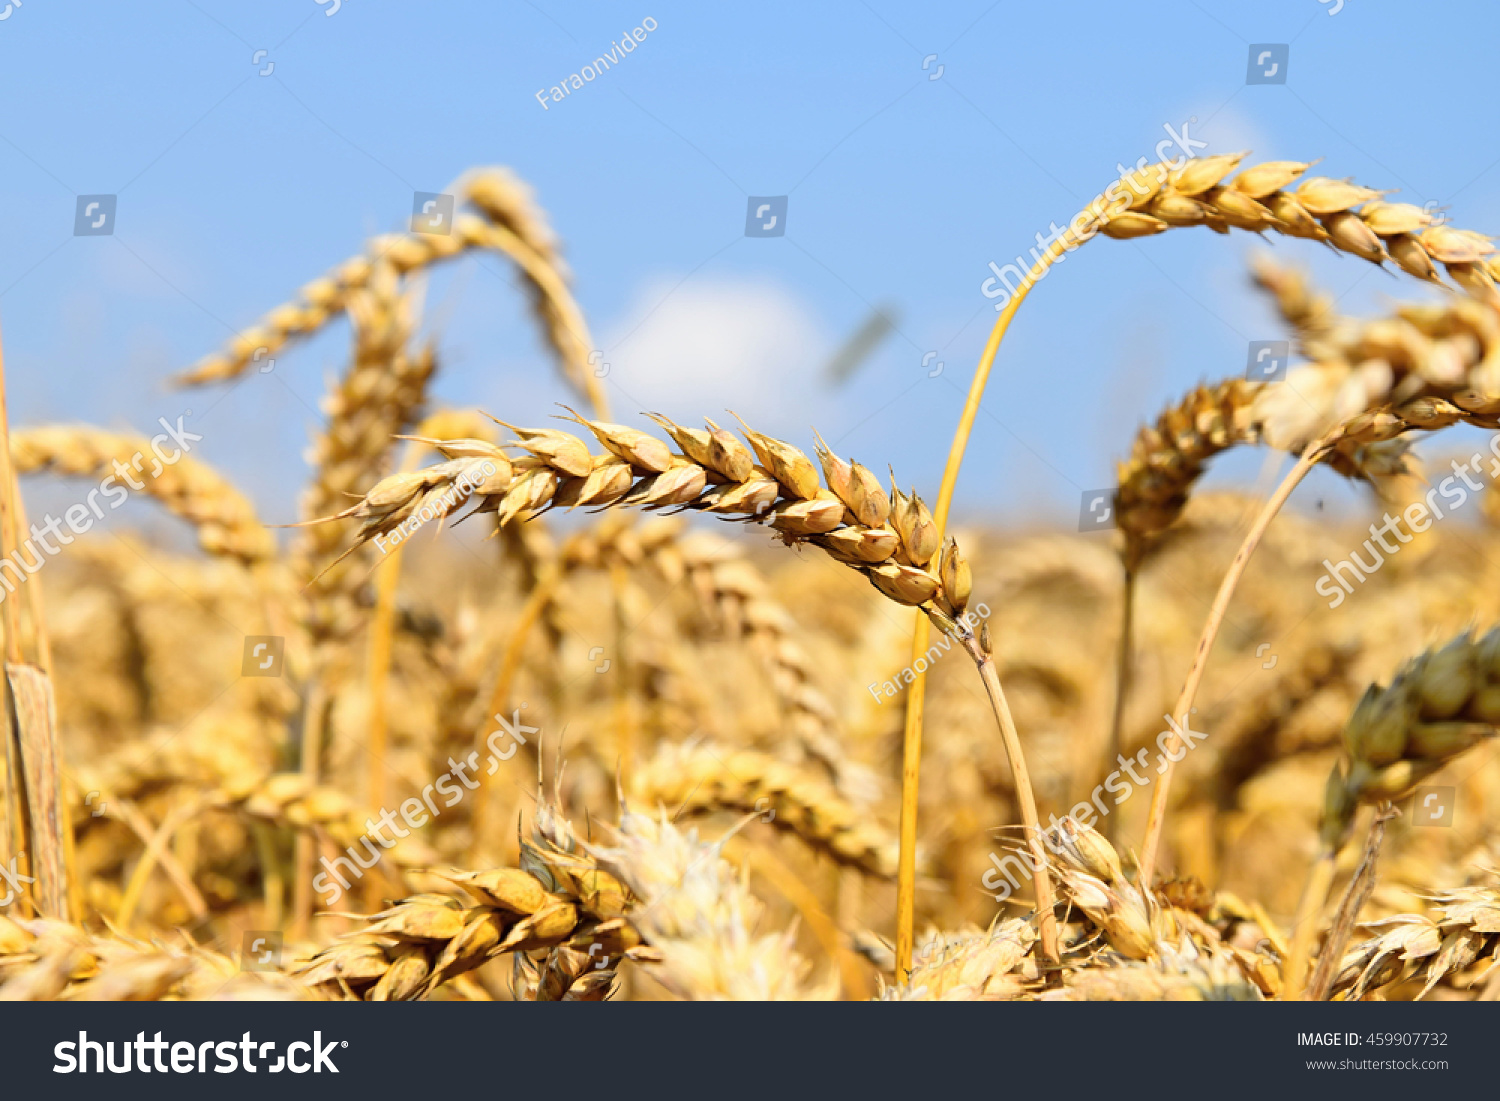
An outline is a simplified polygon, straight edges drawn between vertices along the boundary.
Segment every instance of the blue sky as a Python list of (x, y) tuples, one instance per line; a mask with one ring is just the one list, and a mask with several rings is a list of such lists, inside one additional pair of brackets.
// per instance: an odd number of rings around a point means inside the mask
[[(253, 494), (268, 520), (290, 520), (319, 397), (345, 360), (348, 328), (341, 323), (232, 390), (174, 393), (164, 381), (382, 232), (404, 227), (415, 191), (438, 191), (471, 165), (506, 164), (531, 183), (565, 246), (579, 300), (606, 361), (618, 420), (654, 407), (686, 421), (730, 407), (807, 447), (814, 424), (840, 449), (934, 496), (947, 443), (994, 313), (980, 289), (990, 262), (1008, 263), (1166, 135), (1186, 123), (1211, 154), (1251, 147), (1263, 159), (1325, 159), (1317, 171), (1446, 205), (1458, 226), (1500, 230), (1500, 165), (1490, 108), (1496, 13), (1493, 3), (1408, 4), (1339, 0), (1164, 0), (1160, 4), (889, 3), (437, 3), (316, 0), (166, 0), (143, 4), (11, 2), (0, 45), (0, 304), (14, 424), (75, 420), (135, 429), (194, 408), (205, 456)], [(1107, 485), (1137, 426), (1196, 382), (1243, 372), (1248, 341), (1283, 336), (1244, 274), (1254, 247), (1307, 263), (1352, 313), (1423, 295), (1413, 284), (1308, 243), (1181, 230), (1141, 242), (1096, 241), (1068, 259), (1031, 294), (1002, 350), (959, 489), (961, 513), (1073, 522), (1082, 490)], [(507, 420), (538, 424), (566, 399), (506, 266), (495, 258), (451, 264), (430, 281), (427, 318), (441, 338), (440, 402), (481, 406)], [(834, 389), (821, 376), (830, 354), (880, 306), (896, 311), (898, 328), (848, 383)], [(545, 110), (535, 98), (650, 17), (658, 26), (619, 66)], [(74, 237), (76, 195), (118, 194), (114, 235)], [(1254, 43), (1290, 44), (1286, 85), (1246, 86), (1248, 51)], [(788, 195), (785, 237), (744, 237), (748, 197)], [(1260, 459), (1245, 455), (1215, 476), (1250, 483)], [(1307, 492), (1355, 500), (1326, 480)]]

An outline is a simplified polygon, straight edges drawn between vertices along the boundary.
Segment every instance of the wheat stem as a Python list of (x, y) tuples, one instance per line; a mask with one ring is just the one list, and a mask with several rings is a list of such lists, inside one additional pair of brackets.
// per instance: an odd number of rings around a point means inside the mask
[[(904, 732), (897, 904), (896, 975), (900, 982), (910, 973), (912, 955), (916, 866), (915, 856), (922, 727), (925, 696), (925, 672), (920, 672), (908, 689)], [(947, 458), (933, 517), (940, 538), (945, 533), (953, 496), (966, 448), (999, 346), (1017, 309), (1035, 284), (1064, 251), (1061, 235), (1047, 248), (998, 317), (985, 346), (971, 383)], [(916, 618), (912, 643), (912, 666), (927, 650), (930, 636), (927, 618), (920, 615)], [(1021, 775), (1025, 774), (1024, 760), (1017, 771), (1018, 756), (1010, 757), (1019, 788)], [(1034, 802), (1027, 782), (1025, 798)]]
[(127, 884), (116, 913), (115, 924), (122, 932), (128, 932), (151, 873), (162, 856), (175, 831), (203, 810), (205, 801), (201, 796), (180, 805), (167, 813), (151, 836)]
[(994, 659), (971, 633), (960, 639), (966, 651), (975, 662), (1001, 730), (1006, 752), (1009, 759), (1032, 860), (1039, 931), (1042, 954), (1055, 965), (1060, 959), (1053, 893), (1039, 817), (1018, 733), (999, 679)]
[(264, 822), (253, 822), (250, 827), (256, 847), (262, 880), (263, 912), (261, 920), (266, 929), (280, 929), (283, 921), (285, 898), (285, 881), (272, 827)]
[[(545, 566), (517, 619), (501, 661), (487, 710), (475, 735), (475, 749), (483, 753), (486, 749), (487, 733), (496, 716), (503, 715), (510, 701), (512, 688), (532, 630), (552, 599), (563, 577), (560, 560), (554, 560)], [(487, 827), (488, 809), (491, 798), (487, 773), (481, 769), (474, 777), (478, 784), (470, 827), (471, 832), (468, 865), (475, 866), (478, 862)]]
[[(194, 883), (191, 876), (169, 849), (162, 847), (156, 851), (156, 858), (186, 904), (196, 921), (203, 922), (208, 919), (209, 913), (206, 901)], [(113, 816), (124, 822), (143, 844), (149, 847), (152, 843), (153, 833), (149, 820), (128, 800), (116, 801)], [(121, 927), (122, 932), (129, 931)]]
[[(1193, 654), (1192, 662), (1173, 713), (1179, 723), (1186, 723), (1211, 650), (1230, 601), (1247, 564), (1272, 521), (1295, 488), (1343, 434), (1339, 428), (1310, 444), (1264, 506), (1243, 541), (1221, 583)], [(1137, 881), (1143, 890), (1149, 889), (1165, 818), (1175, 761), (1182, 756), (1181, 740), (1174, 731), (1163, 749), (1165, 768), (1154, 790), (1142, 848)]]
[(1283, 976), (1283, 1000), (1299, 1000), (1320, 914), (1327, 900), (1335, 872), (1337, 852), (1324, 849), (1309, 870), (1294, 920), (1293, 937)]
[[(326, 681), (320, 678), (313, 681), (308, 689), (304, 707), (300, 764), (300, 771), (311, 787), (317, 783), (323, 739), (323, 730), (329, 699)], [(293, 939), (305, 939), (312, 910), (312, 881), (316, 841), (309, 833), (299, 833), (295, 844), (293, 898)]]
[[(6, 803), (0, 837), (8, 854), (15, 854), (21, 867), (29, 872), (33, 824), (28, 811), (23, 765), (13, 692), (8, 675), (0, 688), (0, 725), (6, 741)], [(17, 540), (14, 511), (16, 482), (12, 473), (8, 423), (8, 400), (4, 371), (3, 339), (0, 339), (0, 555), (8, 559), (16, 552)], [(16, 601), (7, 601), (3, 609), (4, 655), (7, 666), (21, 662), (19, 607)], [(31, 908), (30, 897), (23, 895), (19, 901), (20, 912), (29, 915)]]
[(1372, 819), (1361, 861), (1344, 894), (1328, 936), (1325, 940), (1305, 999), (1311, 1001), (1326, 1001), (1333, 981), (1339, 971), (1345, 949), (1356, 918), (1373, 890), (1376, 864), (1385, 833), (1385, 823), (1397, 815), (1390, 802), (1379, 807)]
[[(1122, 754), (1125, 705), (1128, 690), (1133, 629), (1136, 580), (1136, 572), (1127, 564), (1123, 575), (1121, 616), (1116, 658), (1115, 692), (1104, 772), (1108, 773)], [(1113, 817), (1105, 819), (1101, 831), (1107, 840), (1113, 842), (1116, 838), (1116, 825)]]

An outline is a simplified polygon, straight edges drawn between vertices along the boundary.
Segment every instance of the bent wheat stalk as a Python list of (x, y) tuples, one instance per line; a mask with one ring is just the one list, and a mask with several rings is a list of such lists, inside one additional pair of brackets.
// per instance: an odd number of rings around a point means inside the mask
[[(1337, 430), (1333, 434), (1307, 447), (1292, 469), (1263, 507), (1244, 539), (1221, 583), (1195, 648), (1184, 685), (1172, 712), (1178, 723), (1187, 723), (1191, 715), (1192, 705), (1211, 650), (1231, 599), (1246, 566), (1273, 519), (1298, 484), (1341, 438)], [(1166, 766), (1154, 789), (1140, 857), (1138, 881), (1144, 889), (1150, 889), (1161, 834), (1164, 824), (1175, 763), (1184, 753), (1180, 738), (1174, 730), (1162, 751)]]
[[(268, 563), (275, 556), (275, 544), (269, 530), (261, 523), (249, 501), (216, 471), (172, 446), (165, 451), (178, 451), (178, 457), (167, 465), (146, 438), (124, 436), (87, 426), (58, 425), (23, 429), (12, 433), (10, 450), (17, 474), (49, 472), (80, 478), (115, 482), (112, 488), (102, 492), (111, 509), (119, 506), (114, 493), (125, 492), (127, 486), (152, 496), (175, 515), (194, 526), (202, 549), (211, 555), (235, 558), (249, 567)], [(98, 516), (101, 512), (92, 492), (87, 506)]]
[[(1361, 322), (1344, 319), (1329, 322), (1328, 334), (1314, 344), (1319, 359), (1290, 373), (1283, 383), (1261, 389), (1249, 414), (1263, 439), (1272, 447), (1303, 451), (1300, 459), (1258, 516), (1220, 586), (1173, 713), (1180, 723), (1187, 719), (1208, 655), (1234, 589), (1267, 524), (1313, 465), (1325, 455), (1336, 472), (1373, 478), (1403, 468), (1403, 435), (1418, 430), (1437, 430), (1460, 421), (1493, 430), (1500, 428), (1500, 308), (1477, 299), (1459, 297), (1449, 302), (1401, 307), (1393, 317)], [(1140, 863), (1142, 882), (1147, 884), (1155, 863), (1173, 770), (1170, 753), (1180, 751), (1180, 739), (1172, 735), (1165, 771), (1154, 792)]]
[[(975, 637), (966, 615), (972, 583), (969, 566), (954, 540), (940, 541), (935, 521), (920, 498), (894, 488), (889, 496), (868, 468), (839, 458), (820, 442), (816, 450), (828, 485), (801, 450), (745, 427), (749, 447), (710, 420), (707, 430), (688, 428), (653, 414), (683, 451), (675, 454), (657, 438), (632, 428), (573, 415), (605, 447), (593, 455), (582, 439), (557, 429), (512, 428), (517, 438), (509, 446), (528, 453), (513, 461), (504, 449), (480, 440), (426, 440), (449, 460), (419, 472), (385, 478), (351, 507), (324, 520), (358, 519), (357, 544), (386, 536), (399, 543), (399, 529), (414, 518), (424, 523), (474, 502), (476, 513), (493, 513), (502, 526), (552, 506), (621, 506), (693, 508), (770, 525), (786, 545), (815, 544), (843, 565), (862, 573), (888, 600), (921, 610), (927, 619), (955, 637), (975, 661), (1002, 730), (1028, 835), (1040, 845), (1040, 825), (1020, 744), (990, 657)], [(1037, 906), (1042, 919), (1043, 950), (1049, 959), (1058, 959), (1050, 882), (1043, 871), (1036, 878)]]
[(1129, 459), (1118, 464), (1114, 502), (1116, 521), (1124, 540), (1121, 553), (1123, 568), (1122, 606), (1117, 655), (1115, 696), (1106, 761), (1115, 762), (1121, 751), (1124, 709), (1128, 688), (1136, 580), (1143, 563), (1163, 532), (1178, 520), (1193, 485), (1204, 472), (1210, 459), (1227, 449), (1258, 440), (1258, 431), (1251, 416), (1252, 405), (1264, 384), (1232, 378), (1213, 387), (1199, 386), (1180, 402), (1164, 411), (1154, 425), (1143, 426), (1137, 434)]
[[(1381, 265), (1387, 257), (1420, 280), (1439, 283), (1434, 262), (1443, 262), (1452, 278), (1471, 293), (1495, 302), (1500, 257), (1484, 235), (1433, 224), (1435, 218), (1417, 206), (1385, 203), (1381, 192), (1328, 178), (1308, 178), (1293, 192), (1284, 190), (1310, 167), (1310, 162), (1269, 162), (1246, 169), (1226, 185), (1224, 181), (1246, 154), (1187, 160), (1177, 168), (1165, 163), (1142, 167), (1116, 181), (1051, 238), (1040, 256), (1032, 249), (1033, 265), (1020, 280), (1010, 293), (992, 329), (972, 379), (948, 455), (934, 512), (940, 537), (944, 533), (963, 458), (998, 349), (1021, 302), (1052, 265), (1099, 232), (1118, 238), (1147, 237), (1174, 227), (1202, 225), (1225, 235), (1233, 228), (1313, 239)], [(898, 882), (897, 975), (910, 967), (915, 879), (914, 850), (925, 675), (919, 672), (908, 694), (903, 756), (902, 839), (903, 862)], [(918, 618), (913, 635), (912, 662), (928, 648), (928, 623)]]

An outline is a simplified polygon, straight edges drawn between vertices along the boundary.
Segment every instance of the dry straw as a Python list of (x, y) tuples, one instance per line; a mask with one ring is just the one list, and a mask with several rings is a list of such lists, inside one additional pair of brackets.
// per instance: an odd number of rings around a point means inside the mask
[(1443, 979), (1454, 979), (1485, 960), (1489, 962), (1469, 983), (1472, 988), (1487, 978), (1500, 962), (1495, 950), (1500, 944), (1500, 894), (1491, 886), (1469, 886), (1437, 892), (1431, 896), (1437, 915), (1401, 914), (1367, 923), (1364, 928), (1381, 931), (1344, 955), (1332, 989), (1347, 1000), (1362, 1000), (1367, 994), (1419, 977), (1424, 983), (1415, 998), (1425, 998)]

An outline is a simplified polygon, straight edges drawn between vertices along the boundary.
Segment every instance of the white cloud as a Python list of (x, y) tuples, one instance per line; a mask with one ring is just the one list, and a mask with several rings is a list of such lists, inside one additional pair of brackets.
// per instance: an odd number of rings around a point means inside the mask
[[(705, 414), (723, 423), (723, 410), (733, 409), (758, 429), (773, 432), (806, 426), (815, 403), (828, 400), (818, 375), (831, 343), (818, 321), (788, 289), (773, 281), (721, 280), (689, 281), (675, 288), (667, 280), (646, 285), (622, 320), (608, 327), (604, 346), (619, 404), (629, 399), (688, 425), (699, 426)], [(633, 423), (620, 409), (618, 419)]]

